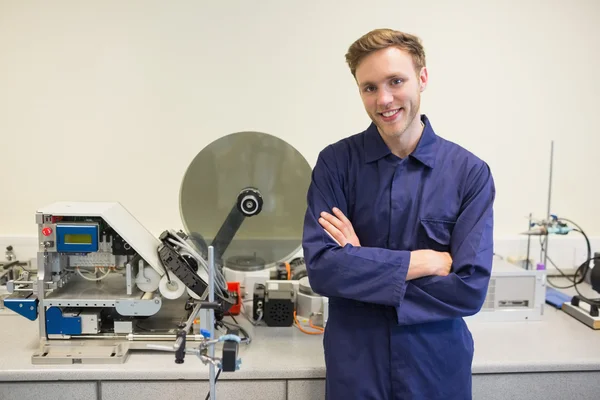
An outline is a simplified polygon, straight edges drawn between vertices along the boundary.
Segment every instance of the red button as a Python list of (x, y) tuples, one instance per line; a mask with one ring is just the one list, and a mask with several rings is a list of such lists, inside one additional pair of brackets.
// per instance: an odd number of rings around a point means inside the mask
[(52, 228), (48, 227), (46, 227), (42, 229), (42, 234), (45, 236), (49, 236), (51, 235), (53, 231)]

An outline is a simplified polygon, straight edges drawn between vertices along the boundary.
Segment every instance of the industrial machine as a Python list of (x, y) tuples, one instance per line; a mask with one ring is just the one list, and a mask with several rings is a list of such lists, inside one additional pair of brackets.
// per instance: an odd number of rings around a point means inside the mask
[[(6, 307), (33, 321), (38, 320), (41, 343), (40, 349), (32, 357), (33, 364), (64, 363), (124, 363), (130, 349), (146, 349), (148, 344), (185, 337), (187, 341), (208, 342), (214, 333), (188, 335), (190, 326), (185, 332), (179, 329), (187, 320), (195, 318), (201, 308), (214, 310), (221, 314), (227, 312), (236, 301), (235, 295), (228, 291), (217, 270), (215, 290), (217, 300), (209, 300), (209, 264), (191, 246), (182, 232), (165, 231), (159, 239), (151, 235), (121, 204), (113, 202), (83, 203), (60, 202), (39, 209), (36, 215), (39, 235), (38, 269), (35, 275), (22, 274), (16, 279), (8, 282), (7, 289), (13, 294), (3, 301)], [(169, 318), (165, 317), (165, 301), (173, 301), (174, 313), (168, 312)], [(236, 367), (235, 363), (221, 366), (224, 371), (234, 371)], [(179, 341), (178, 348), (185, 349), (185, 342)]]
[(542, 270), (527, 270), (499, 259), (495, 259), (492, 266), (492, 272), (487, 293), (483, 307), (477, 314), (466, 318), (468, 320), (487, 322), (533, 321), (542, 319), (546, 292), (546, 273)]
[[(306, 194), (310, 181), (311, 167), (298, 152), (281, 139), (260, 132), (239, 132), (217, 140), (202, 150), (194, 159), (185, 173), (180, 192), (180, 209), (184, 230), (165, 230), (156, 238), (119, 202), (58, 202), (38, 209), (36, 214), (39, 242), (36, 274), (23, 274), (8, 281), (9, 297), (5, 299), (6, 307), (39, 324), (40, 347), (32, 357), (33, 364), (124, 363), (130, 350), (149, 349), (174, 352), (177, 363), (183, 362), (186, 353), (196, 354), (204, 362), (225, 371), (234, 371), (239, 367), (238, 344), (251, 342), (241, 327), (224, 321), (224, 316), (239, 313), (245, 299), (252, 299), (254, 285), (266, 285), (265, 316), (277, 307), (289, 307), (289, 302), (276, 305), (277, 291), (271, 289), (273, 280), (298, 278), (306, 274), (302, 258), (297, 255), (300, 249)], [(223, 342), (223, 357), (214, 357), (214, 345)], [(223, 328), (223, 332), (215, 334), (215, 328)], [(292, 289), (287, 295), (296, 298)]]

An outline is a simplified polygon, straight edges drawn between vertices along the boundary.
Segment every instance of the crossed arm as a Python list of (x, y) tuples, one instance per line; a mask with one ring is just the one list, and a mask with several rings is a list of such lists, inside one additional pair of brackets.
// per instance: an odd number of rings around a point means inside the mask
[(410, 251), (363, 247), (344, 211), (346, 200), (336, 174), (332, 173), (325, 160), (321, 158), (317, 161), (308, 195), (308, 207), (304, 223), (303, 249), (312, 290), (324, 296), (343, 298), (396, 307), (399, 324), (414, 324), (473, 315), (481, 309), (487, 293), (493, 256), (493, 204), (495, 191), (491, 173), (485, 164), (472, 171), (461, 209), (450, 240), (450, 254), (424, 250)]
[[(410, 253), (410, 259), (407, 274), (405, 280), (409, 281), (427, 276), (447, 276), (450, 272), (452, 264), (452, 259), (449, 253), (430, 250), (415, 250)], [(324, 211), (320, 213), (319, 223), (325, 231), (339, 246), (343, 247), (349, 244), (355, 247), (360, 247), (360, 241), (355, 232), (350, 220), (345, 216), (339, 208), (333, 207), (332, 214)]]

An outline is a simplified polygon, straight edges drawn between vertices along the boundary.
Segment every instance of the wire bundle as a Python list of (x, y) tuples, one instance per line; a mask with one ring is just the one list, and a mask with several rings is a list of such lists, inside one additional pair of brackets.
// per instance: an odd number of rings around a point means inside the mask
[[(186, 241), (173, 231), (172, 231), (168, 242), (182, 249), (178, 252), (183, 256), (187, 256), (193, 259), (203, 268), (207, 275), (207, 277), (210, 275), (208, 262)], [(221, 297), (225, 297), (228, 290), (227, 283), (222, 271), (221, 268), (215, 268), (215, 294)]]
[[(584, 282), (586, 276), (590, 269), (590, 262), (596, 260), (600, 260), (600, 257), (592, 257), (591, 245), (588, 237), (580, 226), (571, 220), (564, 218), (558, 218), (558, 223), (569, 223), (577, 228), (572, 230), (579, 233), (583, 236), (586, 242), (587, 250), (587, 256), (585, 261), (577, 268), (573, 277), (571, 277), (565, 273), (554, 263), (550, 257), (547, 257), (549, 262), (558, 270), (560, 274), (568, 280), (571, 284), (567, 286), (558, 286), (552, 283), (548, 277), (548, 283), (555, 288), (560, 289), (567, 289), (574, 288), (580, 298), (591, 303), (600, 304), (597, 300), (589, 299), (582, 295), (577, 286)], [(540, 236), (540, 244), (543, 251), (547, 238), (543, 240)]]

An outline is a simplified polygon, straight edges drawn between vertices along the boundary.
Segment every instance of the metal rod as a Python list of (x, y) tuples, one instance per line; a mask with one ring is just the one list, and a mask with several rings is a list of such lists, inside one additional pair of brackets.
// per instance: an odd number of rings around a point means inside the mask
[[(69, 340), (74, 341), (87, 339), (104, 340), (119, 340), (140, 341), (144, 341), (148, 340), (155, 341), (171, 341), (177, 338), (175, 334), (130, 334), (100, 335), (82, 335), (72, 336)], [(205, 341), (205, 338), (201, 335), (186, 335), (186, 341)], [(171, 352), (173, 349), (171, 345)]]
[[(149, 349), (158, 350), (168, 352), (173, 352), (173, 350), (171, 346), (158, 345), (152, 344), (148, 344), (147, 347)], [(184, 353), (189, 354), (200, 355), (200, 351), (198, 349), (194, 349), (186, 348)]]
[[(184, 330), (187, 333), (190, 329), (199, 312), (201, 308), (201, 304), (199, 303), (195, 305), (193, 310), (185, 325)], [(178, 350), (181, 346), (183, 343), (183, 338), (179, 337), (176, 341), (173, 347), (174, 350)]]
[(126, 265), (126, 291), (127, 295), (131, 295), (132, 293), (132, 266), (130, 262), (129, 261)]
[[(215, 299), (214, 287), (215, 271), (215, 259), (214, 246), (210, 245), (208, 248), (209, 279), (209, 301), (214, 303)], [(210, 400), (216, 400), (216, 393), (215, 389), (216, 381), (215, 367), (212, 363), (209, 367), (210, 398)], [(211, 308), (208, 313), (209, 317), (209, 324), (210, 338), (215, 339), (214, 319), (215, 317), (214, 309)], [(209, 351), (210, 358), (214, 358), (215, 352), (214, 346), (210, 346)]]
[[(549, 223), (551, 216), (551, 208), (552, 188), (553, 166), (554, 141), (551, 141), (550, 158), (549, 182), (548, 189), (547, 217)], [(543, 262), (544, 264), (544, 268), (547, 268), (548, 251), (549, 243), (549, 237), (546, 233), (546, 237), (544, 249), (544, 258)]]
[[(132, 334), (132, 338), (134, 341), (141, 340), (139, 341), (150, 340), (172, 340), (176, 338), (176, 335), (170, 334)], [(199, 334), (195, 335), (186, 335), (186, 342), (197, 341), (205, 341), (204, 336)]]
[[(527, 245), (526, 264), (526, 269), (529, 270), (530, 268), (530, 249), (531, 239), (531, 235), (527, 235)], [(527, 230), (530, 230), (531, 228), (532, 213), (530, 211), (529, 216), (528, 226)], [(533, 270), (533, 266), (531, 266), (532, 268)]]

